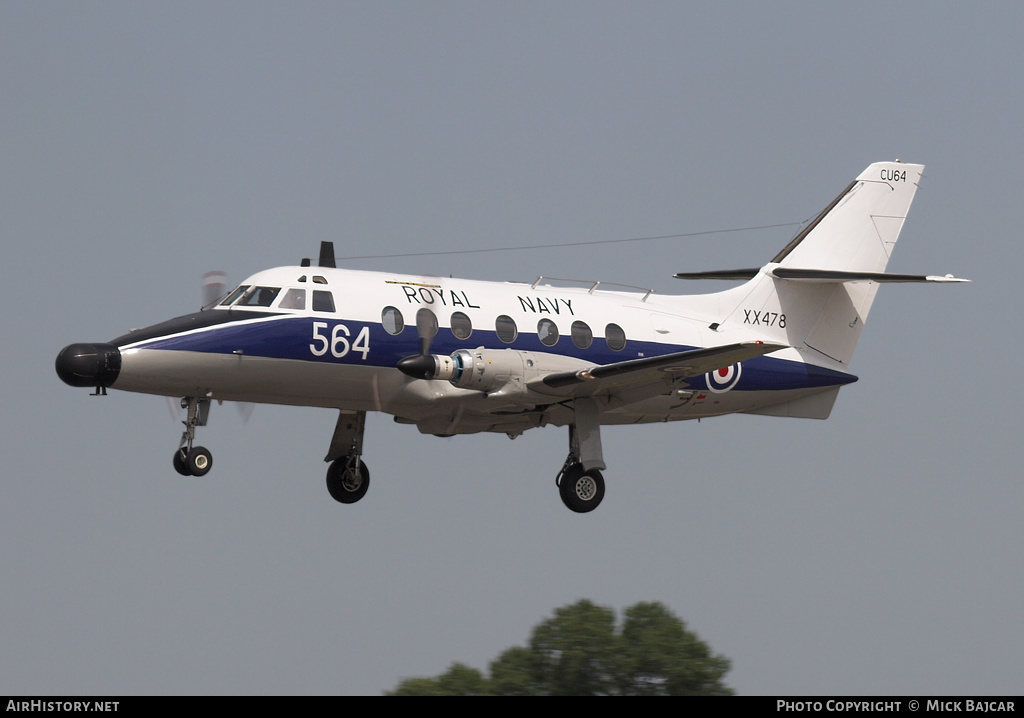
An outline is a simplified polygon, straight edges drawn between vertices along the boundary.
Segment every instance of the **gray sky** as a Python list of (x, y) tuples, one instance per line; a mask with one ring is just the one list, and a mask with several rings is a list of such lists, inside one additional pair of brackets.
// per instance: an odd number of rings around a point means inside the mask
[[(1024, 661), (1020, 407), (1019, 273), (1021, 265), (1022, 7), (1012, 4), (563, 2), (131, 3), (0, 3), (0, 291), (7, 307), (0, 498), (0, 693), (379, 693), (405, 677), (438, 674), (456, 660), (482, 668), (558, 607), (584, 597), (620, 610), (640, 600), (661, 600), (734, 665), (727, 681), (740, 693), (1020, 694)], [(844, 389), (828, 422), (742, 417), (604, 431), (608, 490), (600, 510), (580, 517), (563, 508), (552, 480), (566, 453), (565, 430), (436, 439), (372, 415), (364, 447), (374, 484), (360, 505), (339, 506), (326, 493), (323, 462), (336, 415), (321, 409), (259, 406), (247, 425), (229, 405), (214, 408), (198, 439), (215, 454), (208, 477), (182, 479), (170, 467), (180, 431), (162, 398), (113, 392), (104, 400), (61, 384), (52, 367), (59, 348), (74, 341), (97, 341), (198, 308), (202, 272), (223, 268), (233, 283), (260, 269), (298, 262), (332, 239), (340, 256), (616, 239), (799, 221), (814, 215), (869, 163), (898, 157), (928, 166), (889, 270), (965, 275), (973, 285), (882, 287), (851, 368), (862, 380)], [(762, 265), (787, 242), (794, 229), (786, 229), (571, 249), (347, 262), (346, 267), (532, 281), (540, 273), (690, 291), (672, 272)]]

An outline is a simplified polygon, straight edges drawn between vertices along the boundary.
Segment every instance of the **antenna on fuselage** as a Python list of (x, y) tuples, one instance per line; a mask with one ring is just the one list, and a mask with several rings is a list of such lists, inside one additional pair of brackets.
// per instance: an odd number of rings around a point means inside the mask
[(333, 242), (327, 241), (321, 241), (320, 250), (319, 261), (318, 263), (320, 267), (336, 268), (336, 263)]

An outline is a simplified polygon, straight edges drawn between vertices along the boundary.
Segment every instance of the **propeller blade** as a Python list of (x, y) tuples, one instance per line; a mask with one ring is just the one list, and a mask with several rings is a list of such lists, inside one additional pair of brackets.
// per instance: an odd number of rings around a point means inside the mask
[(255, 408), (255, 404), (250, 402), (234, 402), (237, 410), (244, 424), (247, 424)]
[(181, 420), (181, 410), (180, 403), (176, 401), (170, 396), (165, 396), (167, 407), (173, 422), (177, 422)]
[(430, 355), (430, 347), (433, 339), (438, 332), (438, 324), (437, 319), (433, 312), (426, 308), (421, 308), (416, 315), (416, 329), (420, 342), (420, 353), (402, 358), (397, 364), (397, 368), (408, 376), (418, 379), (430, 379), (434, 375), (436, 367), (436, 359)]
[(222, 271), (216, 270), (207, 272), (203, 276), (203, 306), (205, 307), (214, 303), (225, 295), (226, 291), (226, 274)]
[(437, 319), (433, 312), (426, 308), (421, 308), (416, 315), (416, 326), (418, 335), (420, 339), (421, 356), (428, 356), (431, 343), (438, 332), (438, 324)]

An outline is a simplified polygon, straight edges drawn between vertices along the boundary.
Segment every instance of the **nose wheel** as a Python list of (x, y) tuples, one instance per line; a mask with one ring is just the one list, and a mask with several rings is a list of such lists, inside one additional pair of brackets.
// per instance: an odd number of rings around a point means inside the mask
[(201, 446), (190, 449), (183, 447), (175, 451), (172, 461), (174, 469), (183, 476), (203, 476), (209, 472), (212, 467), (212, 453), (207, 449)]
[(173, 455), (172, 463), (176, 472), (184, 476), (203, 476), (209, 472), (212, 467), (212, 453), (203, 446), (193, 446), (195, 435), (195, 427), (206, 425), (210, 403), (209, 399), (187, 397), (182, 399), (182, 407), (188, 411), (186, 420), (182, 422), (185, 426), (179, 446)]

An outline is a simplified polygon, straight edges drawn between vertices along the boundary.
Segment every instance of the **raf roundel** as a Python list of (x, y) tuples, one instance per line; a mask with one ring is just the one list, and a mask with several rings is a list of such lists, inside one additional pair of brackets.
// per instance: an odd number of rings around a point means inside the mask
[(714, 393), (723, 393), (728, 391), (735, 387), (739, 380), (741, 373), (741, 364), (737, 363), (728, 367), (722, 368), (712, 372), (706, 373), (705, 378), (707, 383), (708, 389)]

